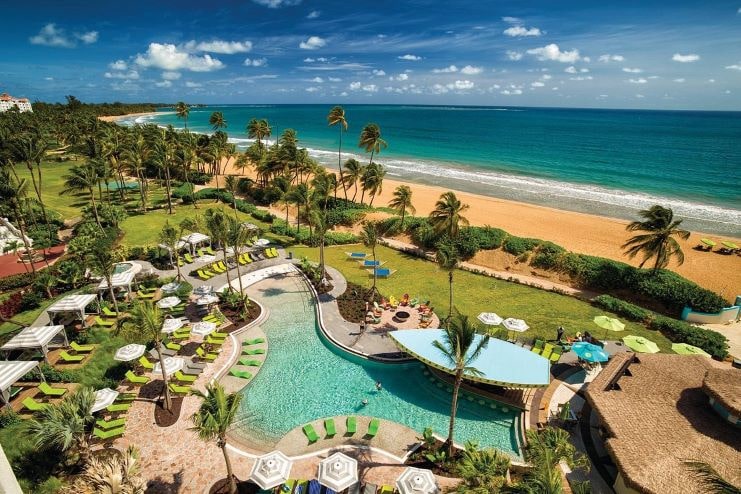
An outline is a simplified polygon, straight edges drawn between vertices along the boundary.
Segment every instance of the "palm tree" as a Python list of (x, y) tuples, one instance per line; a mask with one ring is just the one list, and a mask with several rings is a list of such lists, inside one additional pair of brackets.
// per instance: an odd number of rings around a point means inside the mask
[(676, 257), (678, 264), (684, 264), (684, 254), (675, 236), (687, 241), (690, 235), (689, 231), (678, 228), (683, 220), (674, 220), (672, 209), (663, 207), (659, 205), (655, 205), (647, 210), (643, 210), (638, 213), (646, 221), (634, 221), (625, 228), (629, 231), (641, 231), (649, 233), (637, 235), (631, 238), (622, 246), (630, 258), (634, 258), (637, 254), (642, 253), (643, 257), (639, 267), (643, 267), (646, 262), (654, 256), (655, 260), (652, 273), (656, 274), (658, 270), (666, 267), (672, 257)]
[(37, 417), (29, 422), (28, 429), (33, 437), (37, 447), (44, 449), (53, 449), (63, 452), (70, 460), (75, 453), (79, 455), (80, 462), (84, 465), (88, 464), (90, 456), (90, 449), (88, 439), (91, 427), (95, 419), (91, 411), (95, 401), (95, 393), (91, 388), (85, 387), (72, 394), (65, 397), (61, 402), (46, 407), (38, 413)]
[[(21, 234), (21, 239), (24, 245), (26, 254), (31, 254), (31, 247), (28, 236), (26, 234), (25, 217), (22, 211), (22, 200), (25, 198), (28, 186), (26, 178), (18, 179), (9, 173), (5, 168), (0, 171), (0, 200), (9, 203), (11, 211), (12, 211)], [(34, 263), (30, 263), (34, 278), (36, 274), (36, 269)]]
[[(340, 106), (335, 106), (330, 111), (327, 117), (329, 127), (330, 126), (338, 125), (339, 131), (338, 165), (340, 177), (340, 183), (344, 183), (342, 163), (341, 159), (342, 139), (343, 132), (348, 129), (348, 124), (346, 120), (344, 109)], [(347, 190), (343, 187), (345, 199), (347, 201)]]
[[(25, 162), (31, 176), (33, 186), (41, 209), (45, 224), (47, 227), (50, 242), (53, 242), (53, 235), (50, 223), (47, 215), (44, 201), (41, 193), (42, 181), (41, 163), (49, 147), (48, 142), (38, 133), (28, 135), (24, 135), (10, 142), (15, 160)], [(36, 176), (34, 173), (34, 166), (36, 171)]]
[(445, 325), (447, 326), (451, 319), (453, 312), (453, 291), (454, 271), (460, 260), (460, 256), (455, 246), (448, 242), (441, 242), (437, 244), (436, 261), (440, 268), (448, 272), (449, 290), (449, 310)]
[(363, 128), (361, 132), (358, 146), (371, 153), (369, 164), (373, 162), (373, 156), (387, 147), (386, 141), (382, 139), (380, 127), (374, 123), (369, 123)]
[(86, 191), (88, 192), (95, 220), (98, 226), (103, 229), (99, 216), (95, 198), (94, 188), (99, 184), (99, 177), (97, 165), (102, 161), (98, 159), (92, 159), (81, 166), (74, 166), (69, 169), (69, 173), (62, 177), (65, 181), (65, 189), (63, 189), (62, 194), (66, 194), (75, 191)]
[[(227, 224), (227, 230), (226, 241), (233, 251), (237, 257), (241, 250), (247, 243), (252, 234), (252, 232), (243, 226), (238, 219), (229, 217)], [(236, 268), (238, 280), (239, 291), (242, 303), (244, 314), (246, 315), (249, 305), (249, 301), (247, 296), (244, 291), (243, 283), (241, 273), (241, 267), (239, 262), (236, 262)]]
[(239, 190), (239, 177), (234, 175), (228, 175), (225, 179), (225, 188), (231, 193), (232, 197), (232, 207), (233, 205), (235, 219), (238, 220), (237, 199), (236, 195)]
[(237, 487), (227, 449), (227, 433), (238, 413), (242, 397), (242, 393), (226, 393), (223, 387), (218, 382), (206, 386), (206, 393), (194, 389), (190, 392), (202, 400), (199, 410), (192, 415), (191, 419), (194, 425), (192, 429), (196, 432), (199, 438), (204, 441), (216, 441), (217, 445), (222, 451), (226, 466), (230, 493), (237, 493)]
[[(180, 267), (180, 255), (179, 251), (180, 235), (177, 229), (169, 224), (167, 220), (159, 235), (159, 240), (161, 244), (167, 247), (169, 254), (171, 263), (175, 265), (177, 272), (177, 279), (179, 282), (182, 278)], [(173, 252), (175, 256), (173, 261)]]
[(368, 191), (371, 198), (369, 205), (371, 206), (376, 195), (382, 191), (382, 185), (386, 172), (382, 165), (372, 162), (366, 167), (361, 179), (361, 186), (364, 194), (361, 197), (361, 205), (362, 203), (365, 192)]
[(307, 185), (303, 183), (301, 183), (291, 188), (287, 195), (287, 200), (296, 205), (297, 209), (296, 220), (297, 218), (297, 232), (301, 232), (300, 231), (301, 205), (305, 206), (305, 210), (308, 215), (308, 211), (311, 200), (311, 195)]
[(266, 119), (259, 119), (253, 118), (248, 122), (246, 130), (249, 139), (256, 139), (260, 148), (262, 148), (262, 139), (269, 137), (271, 133), (271, 129), (269, 124)]
[(118, 494), (145, 494), (145, 484), (141, 478), (140, 474), (139, 455), (138, 451), (132, 444), (124, 451), (113, 450), (110, 454), (92, 457), (82, 474), (76, 477), (72, 484), (60, 491), (66, 494), (93, 494), (97, 493)]
[(445, 234), (451, 239), (457, 237), (460, 224), (467, 226), (470, 222), (461, 214), (468, 209), (469, 205), (461, 203), (453, 192), (449, 191), (441, 195), (435, 206), (435, 209), (430, 213), (429, 218), (435, 231), (439, 234)]
[[(212, 240), (218, 244), (221, 248), (224, 264), (228, 267), (227, 256), (229, 228), (229, 221), (231, 218), (226, 215), (222, 209), (207, 209), (205, 217), (205, 225)], [(231, 277), (228, 268), (226, 273), (227, 281), (227, 290), (230, 291), (234, 290), (231, 284)]]
[(448, 457), (452, 457), (454, 445), (454, 427), (456, 417), (459, 391), (464, 375), (474, 376), (481, 375), (480, 371), (471, 365), (488, 343), (489, 335), (477, 335), (478, 328), (476, 324), (469, 321), (468, 316), (457, 314), (443, 330), (441, 341), (436, 339), (432, 344), (440, 351), (443, 357), (455, 370), (455, 377), (452, 398), (448, 436), (445, 445), (447, 449)]
[(401, 229), (403, 232), (405, 215), (407, 210), (413, 214), (415, 214), (416, 210), (412, 203), (412, 191), (409, 186), (404, 185), (400, 185), (394, 190), (392, 199), (389, 203), (389, 206), (397, 211), (401, 216)]
[(309, 223), (313, 225), (316, 233), (319, 239), (319, 265), (321, 273), (321, 278), (323, 284), (326, 280), (326, 272), (324, 252), (325, 244), (325, 236), (328, 228), (327, 219), (327, 212), (323, 209), (313, 209), (309, 215)]
[(684, 463), (691, 473), (699, 482), (706, 492), (713, 494), (741, 494), (741, 490), (726, 480), (711, 466), (707, 463), (701, 461), (689, 460), (685, 460)]
[(358, 189), (358, 182), (363, 175), (365, 167), (352, 157), (345, 162), (345, 174), (343, 180), (343, 185), (346, 189), (349, 185), (353, 185), (354, 189), (352, 200), (353, 203), (355, 201)]
[(467, 446), (461, 458), (456, 464), (457, 472), (464, 480), (465, 484), (455, 492), (462, 493), (480, 492), (486, 494), (498, 491), (504, 483), (506, 474), (511, 462), (509, 457), (493, 448), (480, 449)]
[(373, 282), (369, 297), (369, 301), (373, 300), (374, 296), (377, 292), (377, 277), (376, 254), (376, 248), (379, 238), (381, 237), (379, 223), (368, 221), (363, 222), (361, 231), (359, 233), (359, 237), (363, 244), (371, 249), (374, 267), (373, 268)]
[(176, 114), (178, 118), (184, 119), (185, 129), (187, 129), (187, 122), (190, 111), (190, 106), (184, 102), (181, 101), (176, 104), (175, 109)]
[(128, 147), (124, 152), (122, 157), (129, 173), (133, 173), (136, 176), (139, 183), (139, 189), (142, 211), (144, 214), (147, 208), (148, 186), (146, 164), (150, 155), (150, 149), (143, 134), (139, 131), (135, 129), (133, 138)]
[(112, 300), (116, 312), (118, 312), (118, 306), (116, 297), (113, 288), (112, 278), (115, 265), (123, 259), (118, 251), (111, 251), (110, 245), (102, 239), (96, 239), (85, 254), (85, 259), (92, 271), (96, 274), (104, 277), (108, 285), (109, 294)]
[(216, 131), (222, 128), (227, 128), (227, 123), (222, 112), (213, 112), (210, 116), (209, 123), (215, 131)]

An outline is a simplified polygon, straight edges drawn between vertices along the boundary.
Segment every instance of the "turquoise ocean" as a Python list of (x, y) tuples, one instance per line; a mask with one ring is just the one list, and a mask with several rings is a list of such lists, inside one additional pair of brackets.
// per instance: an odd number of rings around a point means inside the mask
[[(657, 111), (454, 106), (344, 105), (349, 127), (343, 138), (343, 161), (351, 156), (365, 162), (369, 158), (357, 145), (359, 132), (366, 123), (377, 122), (389, 147), (373, 159), (387, 167), (387, 177), (574, 211), (633, 220), (637, 211), (657, 203), (674, 208), (675, 215), (684, 220), (683, 226), (698, 231), (741, 237), (741, 112)], [(215, 105), (191, 109), (188, 124), (190, 131), (211, 133), (208, 118), (213, 111), (223, 111), (230, 139), (243, 149), (249, 144), (244, 127), (251, 118), (268, 118), (275, 136), (287, 128), (296, 129), (301, 144), (322, 164), (337, 168), (338, 128), (327, 126), (326, 116), (332, 105)], [(125, 118), (123, 124), (146, 123), (183, 127), (183, 121), (165, 109), (154, 116)]]

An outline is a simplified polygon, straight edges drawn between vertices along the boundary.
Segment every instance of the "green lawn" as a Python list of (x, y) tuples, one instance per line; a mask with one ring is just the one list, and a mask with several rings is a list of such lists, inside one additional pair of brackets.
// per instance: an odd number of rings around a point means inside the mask
[[(564, 326), (567, 336), (572, 336), (577, 332), (586, 330), (600, 338), (604, 338), (605, 330), (598, 328), (592, 321), (595, 316), (604, 314), (616, 316), (575, 298), (463, 271), (457, 269), (454, 274), (454, 304), (459, 311), (474, 318), (481, 312), (487, 311), (495, 312), (504, 318), (511, 317), (524, 319), (531, 328), (522, 337), (555, 339), (557, 327)], [(447, 273), (439, 269), (435, 263), (417, 258), (385, 247), (378, 247), (376, 251), (378, 260), (387, 262), (384, 266), (398, 271), (388, 279), (379, 279), (377, 285), (382, 295), (398, 297), (406, 293), (423, 301), (430, 299), (438, 315), (446, 316), (448, 309), (448, 284)], [(350, 281), (366, 287), (372, 286), (372, 277), (354, 261), (348, 258), (344, 252), (355, 251), (371, 252), (362, 245), (326, 247), (325, 256), (327, 264), (337, 269)], [(662, 351), (670, 352), (671, 342), (659, 333), (634, 322), (624, 321), (626, 326), (625, 332), (609, 334), (608, 340), (631, 334), (646, 337), (657, 343)], [(290, 247), (289, 251), (299, 258), (304, 256), (313, 261), (318, 261), (318, 248), (300, 247)]]
[[(66, 162), (46, 162), (42, 163), (42, 182), (41, 193), (46, 207), (59, 213), (63, 219), (68, 219), (80, 216), (80, 208), (87, 204), (87, 199), (84, 195), (68, 194), (62, 194), (65, 189), (63, 175), (67, 174), (69, 169), (73, 166), (80, 163), (79, 161), (68, 161)], [(35, 192), (32, 185), (30, 173), (27, 167), (22, 164), (17, 164), (16, 169), (20, 177), (28, 179), (28, 193), (29, 197), (35, 197)]]

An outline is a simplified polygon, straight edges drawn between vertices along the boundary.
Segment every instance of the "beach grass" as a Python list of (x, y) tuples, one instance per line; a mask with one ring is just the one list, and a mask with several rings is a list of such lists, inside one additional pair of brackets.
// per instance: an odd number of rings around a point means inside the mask
[[(495, 312), (503, 318), (512, 317), (526, 320), (531, 329), (518, 335), (522, 339), (532, 339), (536, 338), (555, 339), (557, 328), (563, 326), (567, 336), (573, 336), (578, 332), (588, 331), (603, 340), (606, 332), (592, 323), (595, 316), (606, 314), (612, 317), (619, 317), (573, 297), (460, 270), (454, 272), (454, 304), (457, 310), (474, 318), (481, 312)], [(430, 300), (440, 318), (447, 316), (448, 306), (448, 280), (447, 273), (439, 269), (436, 264), (380, 245), (376, 249), (377, 259), (385, 262), (384, 267), (397, 271), (387, 279), (378, 278), (377, 287), (382, 295), (400, 297), (406, 293), (423, 301)], [(371, 252), (366, 247), (356, 245), (325, 247), (326, 263), (340, 271), (349, 281), (368, 288), (372, 287), (372, 276), (355, 261), (348, 258), (345, 252), (354, 251)], [(615, 340), (631, 334), (647, 338), (655, 342), (663, 352), (671, 352), (671, 342), (661, 334), (637, 323), (623, 320), (626, 326), (624, 332), (608, 334), (607, 339)], [(319, 248), (301, 247), (291, 247), (287, 249), (297, 258), (305, 257), (312, 261), (319, 261)]]

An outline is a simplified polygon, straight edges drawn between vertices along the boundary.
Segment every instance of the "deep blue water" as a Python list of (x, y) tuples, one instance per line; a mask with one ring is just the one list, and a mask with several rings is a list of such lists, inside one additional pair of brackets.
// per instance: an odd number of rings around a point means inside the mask
[[(559, 208), (622, 218), (634, 218), (636, 211), (656, 203), (670, 206), (689, 228), (714, 233), (741, 236), (741, 112), (705, 112), (425, 106), (384, 105), (346, 105), (349, 130), (343, 135), (343, 160), (353, 154), (359, 159), (368, 160), (357, 144), (359, 132), (366, 122), (378, 123), (389, 146), (376, 159), (388, 169), (388, 177), (419, 182)], [(227, 131), (237, 144), (246, 145), (245, 124), (253, 117), (268, 119), (276, 135), (288, 127), (296, 129), (301, 143), (322, 163), (337, 166), (338, 127), (327, 127), (326, 115), (331, 105), (226, 105), (192, 109), (188, 124), (194, 132), (212, 132), (207, 122), (212, 111), (222, 111), (228, 123)], [(159, 124), (184, 125), (173, 113), (164, 113), (151, 120)]]

